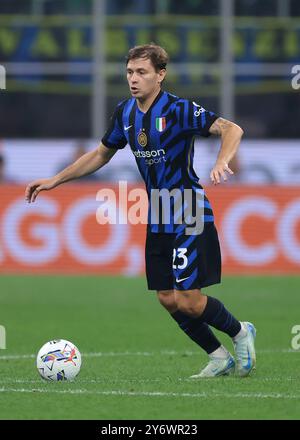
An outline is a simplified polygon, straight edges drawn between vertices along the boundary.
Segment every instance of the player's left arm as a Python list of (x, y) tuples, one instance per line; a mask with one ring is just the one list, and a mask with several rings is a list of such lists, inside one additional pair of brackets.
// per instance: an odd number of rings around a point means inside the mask
[(225, 182), (227, 178), (226, 172), (231, 175), (234, 174), (228, 165), (237, 152), (243, 133), (244, 133), (241, 127), (234, 123), (230, 121), (223, 118), (219, 117), (213, 123), (209, 129), (209, 132), (212, 134), (221, 136), (221, 147), (215, 164), (210, 174), (211, 180), (215, 185), (221, 183), (221, 177)]

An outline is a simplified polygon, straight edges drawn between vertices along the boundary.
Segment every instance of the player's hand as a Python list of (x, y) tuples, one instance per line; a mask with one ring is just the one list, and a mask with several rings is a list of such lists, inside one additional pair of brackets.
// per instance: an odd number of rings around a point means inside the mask
[(27, 185), (26, 189), (25, 190), (25, 200), (29, 203), (34, 202), (40, 191), (53, 189), (57, 184), (53, 178), (49, 178), (47, 179), (41, 179), (34, 181)]
[(235, 173), (227, 166), (229, 165), (225, 162), (217, 162), (211, 172), (210, 175), (211, 180), (214, 185), (220, 184), (221, 182), (222, 177), (225, 182), (228, 178), (226, 173), (230, 174), (228, 175), (232, 175)]

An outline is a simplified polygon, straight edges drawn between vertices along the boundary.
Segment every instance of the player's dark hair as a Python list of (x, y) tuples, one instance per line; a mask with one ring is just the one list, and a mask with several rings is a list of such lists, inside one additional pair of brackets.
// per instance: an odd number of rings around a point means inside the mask
[(166, 69), (167, 64), (169, 60), (169, 56), (165, 49), (153, 43), (149, 43), (151, 44), (136, 46), (130, 49), (126, 58), (126, 66), (130, 60), (139, 58), (150, 59), (152, 64), (157, 72), (162, 69)]

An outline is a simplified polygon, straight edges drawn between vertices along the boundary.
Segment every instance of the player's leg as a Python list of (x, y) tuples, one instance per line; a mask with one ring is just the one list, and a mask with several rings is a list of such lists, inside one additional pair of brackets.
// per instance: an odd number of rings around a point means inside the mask
[[(178, 312), (185, 316), (189, 316), (191, 321), (197, 325), (197, 328), (201, 328), (205, 323), (213, 336), (215, 337), (209, 326), (210, 322), (205, 322), (202, 317), (207, 307), (207, 295), (202, 295), (200, 289), (194, 289), (188, 291), (174, 290), (175, 301), (178, 308)], [(233, 358), (229, 351), (220, 343), (211, 352), (207, 352), (209, 356), (209, 361), (206, 367), (197, 374), (190, 377), (193, 378), (214, 377), (218, 376), (227, 375), (233, 372), (235, 368), (235, 363)]]
[(171, 290), (165, 290), (157, 291), (157, 293), (158, 299), (160, 303), (171, 315), (175, 313), (178, 310), (175, 298), (175, 293), (173, 289), (169, 289)]
[(240, 376), (247, 376), (255, 366), (256, 360), (254, 341), (256, 335), (256, 331), (252, 323), (239, 321), (227, 310), (222, 302), (213, 297), (207, 296), (202, 294), (200, 289), (193, 289), (195, 290), (183, 291), (175, 290), (175, 300), (179, 311), (196, 319), (200, 322), (204, 322), (229, 335), (232, 339), (237, 360), (237, 371)]
[(175, 293), (173, 289), (171, 290), (165, 290), (157, 292), (158, 299), (162, 306), (169, 312), (171, 316), (177, 323), (182, 330), (198, 345), (209, 355), (215, 352), (224, 352), (220, 342), (213, 333), (209, 326), (200, 319), (195, 318), (188, 315), (182, 312), (178, 309), (175, 297)]
[(175, 289), (175, 299), (178, 309), (183, 313), (195, 318), (201, 317), (202, 321), (227, 334), (232, 338), (238, 335), (238, 334), (242, 329), (241, 324), (225, 307), (223, 303), (214, 297), (203, 295), (200, 289), (180, 290)]

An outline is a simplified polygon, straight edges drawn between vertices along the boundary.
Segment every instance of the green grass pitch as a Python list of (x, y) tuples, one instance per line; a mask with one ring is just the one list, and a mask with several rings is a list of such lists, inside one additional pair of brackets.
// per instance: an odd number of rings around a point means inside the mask
[[(0, 350), (0, 419), (7, 419), (161, 419), (300, 419), (300, 351), (291, 350), (292, 327), (300, 322), (300, 277), (224, 277), (222, 284), (205, 290), (207, 294), (218, 297), (239, 319), (252, 321), (257, 329), (257, 370), (248, 378), (231, 377), (193, 381), (188, 378), (206, 364), (207, 356), (178, 327), (158, 303), (155, 293), (147, 291), (144, 278), (72, 276), (0, 276), (0, 324), (6, 327), (7, 348)], [(78, 346), (82, 354), (83, 362), (80, 374), (75, 382), (48, 383), (41, 380), (35, 367), (35, 354), (44, 343), (55, 338), (69, 339)], [(226, 346), (232, 351), (232, 342), (227, 336), (217, 332)]]

